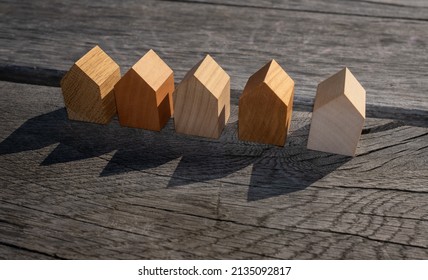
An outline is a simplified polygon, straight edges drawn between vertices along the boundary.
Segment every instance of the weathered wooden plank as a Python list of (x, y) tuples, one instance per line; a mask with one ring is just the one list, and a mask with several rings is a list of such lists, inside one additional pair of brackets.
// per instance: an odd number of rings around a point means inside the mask
[(272, 228), (264, 226), (253, 226), (242, 223), (230, 222), (219, 219), (210, 219), (158, 209), (154, 210), (136, 205), (122, 205), (119, 201), (114, 209), (100, 206), (97, 214), (87, 213), (89, 204), (80, 204), (82, 216), (62, 215), (58, 213), (68, 210), (60, 207), (50, 207), (50, 213), (39, 209), (48, 209), (48, 205), (43, 202), (36, 208), (31, 208), (12, 205), (2, 209), (0, 214), (16, 221), (25, 231), (25, 235), (14, 233), (13, 239), (10, 234), (1, 236), (8, 242), (17, 243), (32, 250), (36, 249), (63, 258), (232, 258), (376, 258), (426, 258), (426, 248), (399, 244), (392, 242), (381, 242), (356, 235), (341, 234), (329, 231), (315, 231), (296, 228)]
[(356, 159), (305, 150), (309, 112), (294, 111), (290, 139), (284, 148), (241, 142), (236, 137), (237, 93), (233, 93), (230, 123), (219, 141), (174, 134), (172, 123), (159, 133), (119, 127), (117, 121), (105, 126), (67, 121), (59, 89), (1, 82), (0, 106), (2, 129), (0, 133), (0, 219), (5, 225), (0, 232), (0, 239), (12, 249), (5, 251), (6, 256), (15, 256), (14, 246), (60, 258), (351, 258), (379, 259), (428, 258), (428, 230), (427, 126), (413, 127), (382, 119), (368, 119)]
[[(369, 105), (379, 105), (397, 108), (404, 107), (411, 110), (427, 111), (428, 103), (425, 92), (428, 82), (424, 75), (428, 71), (426, 51), (428, 23), (423, 21), (355, 17), (350, 16), (268, 9), (261, 9), (254, 13), (254, 8), (175, 2), (146, 2), (128, 1), (121, 3), (106, 0), (89, 6), (85, 3), (77, 1), (71, 4), (34, 2), (22, 1), (2, 4), (3, 15), (0, 22), (0, 64), (34, 66), (62, 71), (67, 70), (73, 62), (95, 44), (100, 44), (121, 66), (123, 71), (135, 63), (139, 57), (152, 47), (175, 71), (178, 82), (185, 72), (206, 53), (210, 53), (232, 77), (231, 84), (233, 89), (241, 90), (250, 75), (270, 59), (275, 58), (296, 82), (296, 97), (311, 104), (317, 83), (344, 66), (348, 65), (367, 90), (367, 101)], [(357, 4), (349, 1), (350, 6)]]
[[(60, 220), (78, 219), (104, 227), (111, 227), (120, 231), (139, 232), (149, 230), (148, 235), (178, 241), (171, 250), (179, 244), (193, 245), (183, 241), (192, 239), (189, 235), (198, 238), (205, 238), (209, 228), (202, 234), (195, 228), (195, 224), (213, 225), (216, 220), (220, 225), (214, 227), (218, 234), (226, 234), (221, 232), (222, 227), (229, 228), (231, 222), (249, 226), (253, 224), (267, 232), (284, 230), (300, 232), (304, 229), (316, 228), (312, 234), (316, 236), (316, 232), (336, 232), (327, 239), (351, 239), (353, 243), (364, 239), (376, 241), (373, 245), (380, 246), (379, 241), (384, 241), (385, 246), (391, 245), (408, 246), (403, 254), (391, 253), (392, 258), (411, 257), (423, 257), (424, 249), (426, 222), (413, 218), (425, 215), (427, 208), (426, 197), (413, 194), (403, 196), (401, 193), (353, 190), (349, 192), (313, 190), (312, 194), (304, 193), (277, 197), (276, 202), (272, 199), (252, 205), (245, 201), (247, 187), (243, 186), (211, 183), (203, 184), (194, 183), (182, 188), (165, 189), (168, 179), (139, 174), (135, 176), (115, 176), (106, 181), (98, 177), (99, 157), (85, 162), (80, 169), (74, 167), (82, 164), (68, 165), (68, 169), (75, 170), (64, 174), (64, 165), (51, 168), (51, 172), (45, 172), (32, 184), (27, 183), (27, 188), (22, 183), (14, 186), (2, 194), (5, 199), (26, 207), (34, 208), (29, 212), (38, 214), (38, 210), (50, 212)], [(20, 178), (31, 181), (38, 169), (25, 173), (28, 165), (16, 170)], [(292, 248), (284, 248), (285, 252), (303, 257), (306, 253), (296, 251)], [(338, 256), (346, 252), (334, 251), (320, 256), (327, 258)], [(94, 229), (88, 229), (87, 238), (93, 240), (97, 235)], [(242, 242), (246, 242), (237, 228), (235, 234), (230, 233), (235, 239), (239, 237)], [(215, 251), (195, 252), (211, 257), (217, 256)], [(355, 257), (371, 258), (374, 251), (370, 250), (367, 254), (360, 255), (356, 253)], [(152, 253), (151, 257), (164, 257), (164, 252)], [(176, 237), (165, 236), (165, 226)], [(330, 214), (340, 218), (331, 225)], [(408, 244), (403, 243), (403, 236), (412, 237)], [(102, 252), (97, 252), (100, 257), (111, 257), (113, 253), (106, 255)], [(267, 234), (260, 237), (274, 243)], [(414, 250), (419, 251), (417, 255), (405, 255)], [(389, 252), (377, 252), (386, 258)], [(78, 255), (61, 255), (61, 257), (78, 257)], [(41, 228), (51, 227), (47, 221)], [(358, 240), (353, 240), (349, 235), (358, 236)], [(221, 188), (221, 198), (215, 193)], [(42, 246), (46, 239), (39, 237)], [(205, 211), (201, 211), (201, 205), (205, 205)], [(380, 232), (372, 236), (374, 229)], [(68, 230), (63, 234), (75, 234)], [(20, 221), (19, 216), (11, 220)], [(123, 250), (130, 254), (137, 252)], [(218, 256), (227, 258), (228, 254)], [(177, 238), (178, 233), (184, 239)], [(50, 248), (51, 252), (55, 252), (55, 248)], [(257, 249), (259, 253), (267, 251)], [(288, 238), (281, 242), (289, 242)], [(139, 177), (138, 181), (130, 182)], [(117, 182), (122, 182), (118, 188)], [(309, 208), (313, 213), (307, 213)], [(405, 227), (400, 230), (400, 224)], [(217, 205), (212, 202), (218, 200)], [(288, 236), (293, 234), (283, 233)], [(210, 244), (206, 242), (204, 247)], [(80, 257), (85, 256), (82, 252)], [(75, 246), (79, 243), (77, 239)]]
[[(67, 71), (39, 68), (41, 67), (21, 67), (9, 65), (0, 66), (0, 80), (21, 83), (59, 87), (61, 79)], [(380, 118), (396, 120), (396, 124), (402, 123), (413, 126), (425, 126), (428, 122), (428, 115), (425, 110), (409, 109), (401, 107), (387, 107), (380, 105), (368, 104), (366, 107), (366, 116), (374, 118)], [(303, 111), (312, 111), (313, 102), (304, 97), (298, 96), (294, 98), (294, 108)], [(238, 97), (242, 92), (239, 90), (233, 90), (235, 98), (232, 95), (232, 102), (237, 103)]]
[(280, 9), (298, 12), (302, 12), (323, 13), (335, 15), (339, 14), (349, 16), (388, 18), (419, 20), (424, 21), (428, 20), (427, 12), (428, 4), (426, 1), (422, 0), (404, 1), (406, 0), (383, 0), (363, 1), (359, 0), (345, 1), (336, 0), (324, 1), (309, 0), (297, 1), (292, 1), (252, 0), (243, 2), (231, 0), (179, 0), (180, 2), (199, 3), (214, 5), (223, 5), (235, 7), (248, 7), (256, 9)]
[[(357, 236), (347, 236), (329, 232), (289, 229), (280, 229), (252, 226), (218, 220), (203, 219), (186, 215), (158, 210), (156, 215), (144, 208), (132, 206), (130, 214), (120, 210), (102, 209), (103, 213), (109, 213), (109, 225), (102, 219), (105, 215), (95, 217), (100, 224), (88, 221), (81, 221), (81, 217), (60, 217), (56, 214), (50, 214), (36, 209), (28, 210), (28, 208), (9, 206), (7, 213), (14, 215), (26, 232), (26, 236), (18, 235), (11, 241), (9, 236), (3, 237), (10, 242), (15, 242), (53, 254), (63, 258), (165, 258), (258, 258), (323, 258), (361, 258), (363, 254), (365, 258), (423, 258), (427, 255), (422, 248), (373, 241)], [(132, 228), (123, 227), (123, 223), (117, 224), (111, 223), (115, 220), (132, 219)], [(137, 216), (131, 212), (139, 211)], [(140, 211), (144, 211), (145, 215), (141, 215)]]
[[(27, 238), (21, 236), (19, 243), (26, 246), (37, 246), (51, 253), (58, 252), (60, 257), (71, 258), (102, 257), (134, 258), (147, 257), (207, 257), (211, 258), (250, 257), (252, 256), (244, 253), (248, 250), (260, 253), (252, 257), (268, 256), (277, 256), (273, 252), (284, 256), (332, 258), (404, 258), (426, 258), (424, 247), (404, 245), (394, 241), (382, 242), (376, 241), (376, 236), (364, 237), (367, 232), (377, 227), (386, 239), (397, 232), (397, 224), (381, 214), (375, 215), (371, 213), (366, 218), (361, 213), (356, 219), (352, 214), (352, 210), (346, 213), (336, 223), (343, 227), (347, 226), (356, 231), (362, 223), (369, 228), (353, 235), (319, 230), (308, 232), (301, 229), (307, 227), (317, 227), (321, 224), (330, 222), (327, 218), (323, 220), (309, 219), (296, 214), (303, 208), (317, 206), (311, 199), (303, 200), (298, 197), (290, 197), (291, 204), (282, 202), (283, 209), (277, 209), (278, 205), (267, 201), (265, 207), (255, 207), (254, 212), (269, 210), (265, 219), (259, 219), (260, 226), (254, 227), (245, 224), (250, 220), (254, 224), (253, 211), (247, 212), (250, 207), (231, 207), (228, 203), (220, 202), (219, 218), (204, 217), (196, 208), (184, 210), (176, 201), (181, 200), (181, 204), (187, 204), (189, 198), (200, 200), (207, 196), (211, 196), (210, 192), (202, 193), (208, 189), (200, 186), (201, 191), (199, 196), (195, 196), (186, 189), (179, 190), (180, 196), (176, 195), (169, 198), (175, 205), (164, 208), (168, 201), (162, 202), (155, 207), (145, 206), (146, 202), (137, 194), (147, 195), (143, 190), (136, 190), (136, 196), (129, 192), (129, 187), (121, 187), (120, 191), (112, 192), (108, 195), (82, 195), (85, 191), (72, 182), (64, 186), (70, 192), (65, 199), (54, 202), (61, 195), (54, 191), (40, 194), (40, 199), (35, 197), (34, 201), (27, 198), (24, 205), (18, 198), (18, 204), (36, 208), (27, 210), (30, 214), (24, 215), (21, 207), (6, 212), (18, 213), (16, 217), (8, 217), (14, 221), (21, 223), (24, 228), (36, 235), (30, 244), (26, 243)], [(413, 226), (410, 220), (397, 218), (405, 227), (398, 236), (410, 234), (416, 240), (423, 240), (423, 229), (413, 230), (407, 227)], [(73, 242), (74, 251), (69, 253), (69, 245), (60, 247), (47, 236), (46, 227), (50, 231), (54, 226), (57, 237)], [(106, 252), (102, 250), (85, 250), (81, 247), (114, 247), (129, 242), (135, 245), (130, 248), (121, 247), (117, 252)], [(350, 207), (346, 197), (354, 197), (355, 193), (336, 196), (331, 194), (330, 200), (336, 198), (339, 206)], [(48, 220), (33, 220), (29, 225), (27, 215), (46, 216), (39, 210), (51, 212)], [(76, 224), (69, 219), (79, 219), (84, 223), (100, 224), (95, 228)], [(347, 252), (343, 249), (352, 247), (352, 243), (358, 244), (363, 253), (358, 250)], [(81, 239), (95, 240), (104, 245), (86, 245)], [(299, 225), (289, 228), (284, 226), (285, 220), (291, 220)], [(383, 197), (384, 193), (376, 196), (375, 202), (387, 201), (389, 197)], [(93, 177), (90, 188), (102, 190), (104, 183), (94, 185)], [(150, 243), (161, 244), (165, 247), (150, 250)], [(106, 230), (105, 226), (116, 231), (117, 238), (109, 237), (110, 230)], [(223, 221), (233, 218), (240, 215), (240, 220), (232, 223)], [(317, 243), (318, 249), (304, 249), (312, 243)], [(33, 193), (39, 192), (43, 187), (28, 185), (33, 187)], [(403, 204), (393, 201), (384, 208)], [(86, 234), (83, 238), (77, 229), (83, 228)], [(149, 195), (146, 199), (153, 201), (159, 197)], [(135, 240), (135, 236), (142, 232), (146, 234)], [(335, 243), (335, 249), (327, 249), (331, 243)], [(224, 246), (218, 251), (216, 241)], [(45, 242), (55, 245), (50, 247), (44, 246)], [(146, 237), (159, 237), (157, 241)], [(157, 180), (151, 180), (152, 184), (157, 185)], [(359, 203), (354, 203), (350, 206), (358, 207)], [(183, 247), (187, 248), (187, 255), (183, 251)], [(323, 196), (318, 196), (318, 200), (322, 201)], [(191, 212), (201, 216), (196, 218)], [(237, 222), (244, 225), (235, 226)], [(334, 226), (332, 231), (339, 230)], [(296, 205), (298, 209), (292, 210)], [(83, 181), (80, 185), (86, 185)]]
[(384, 3), (383, 4), (395, 5), (399, 7), (420, 7), (418, 8), (424, 7), (428, 7), (428, 3), (424, 0), (408, 0), (410, 1), (402, 0), (369, 0), (371, 1), (363, 0), (358, 0), (361, 2)]
[(0, 260), (27, 260), (27, 259), (31, 260), (44, 259), (56, 259), (56, 258), (42, 252), (38, 252), (24, 248), (8, 244), (7, 245), (3, 244), (0, 244)]

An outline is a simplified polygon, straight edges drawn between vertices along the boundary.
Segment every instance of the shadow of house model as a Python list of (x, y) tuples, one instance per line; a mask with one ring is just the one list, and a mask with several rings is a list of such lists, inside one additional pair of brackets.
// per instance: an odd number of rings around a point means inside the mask
[(64, 101), (69, 119), (73, 120), (105, 124), (109, 123), (112, 118), (116, 113), (116, 107), (113, 87), (120, 78), (120, 68), (99, 46), (95, 46), (74, 64), (60, 82), (63, 94)]
[(353, 75), (348, 68), (347, 67), (325, 80), (318, 85), (313, 111), (307, 147), (309, 149), (338, 154), (349, 156), (354, 156), (365, 120), (365, 105), (366, 93), (364, 89)]
[(250, 77), (239, 100), (239, 106), (238, 131), (240, 140), (256, 142), (280, 146), (284, 146), (290, 126), (292, 111), (294, 92), (294, 82), (275, 60), (272, 60)]
[(175, 107), (174, 118), (175, 128), (178, 133), (193, 135), (210, 138), (219, 138), (230, 116), (230, 77), (215, 61), (211, 56), (208, 55), (192, 68), (185, 76), (174, 93), (174, 101)]

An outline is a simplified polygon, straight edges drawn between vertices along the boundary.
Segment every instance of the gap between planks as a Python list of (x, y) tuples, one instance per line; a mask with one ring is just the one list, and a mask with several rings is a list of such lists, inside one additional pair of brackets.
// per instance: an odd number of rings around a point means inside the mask
[[(60, 87), (60, 81), (67, 71), (63, 70), (51, 69), (39, 67), (32, 67), (16, 65), (4, 65), (0, 64), (0, 81), (5, 81), (23, 84), (28, 84), (55, 87)], [(417, 126), (428, 127), (428, 111), (416, 109), (408, 109), (400, 107), (395, 107), (370, 104), (366, 104), (366, 114), (368, 118), (377, 118), (390, 119), (398, 121), (403, 125)], [(297, 87), (297, 93), (294, 99), (294, 110), (306, 111), (308, 112), (312, 111), (313, 100), (307, 97), (299, 96)], [(242, 93), (242, 89), (231, 89), (231, 97), (238, 96)], [(231, 99), (231, 103), (235, 102)]]
[[(264, 10), (275, 10), (297, 12), (302, 13), (323, 14), (328, 15), (351, 16), (356, 17), (371, 18), (400, 20), (417, 21), (428, 22), (428, 18), (424, 18), (401, 16), (372, 15), (365, 14), (361, 14), (348, 12), (340, 12), (321, 10), (316, 10), (305, 8), (295, 8), (276, 6), (274, 7), (262, 6), (255, 4), (244, 4), (228, 3), (228, 1), (209, 1), (187, 0), (158, 0), (164, 2), (178, 2), (190, 4), (212, 5), (217, 6), (222, 6), (238, 8), (246, 8)], [(371, 4), (375, 4), (385, 6), (397, 7), (402, 8), (426, 8), (407, 5), (394, 4), (388, 3), (369, 1), (351, 1), (356, 2)]]

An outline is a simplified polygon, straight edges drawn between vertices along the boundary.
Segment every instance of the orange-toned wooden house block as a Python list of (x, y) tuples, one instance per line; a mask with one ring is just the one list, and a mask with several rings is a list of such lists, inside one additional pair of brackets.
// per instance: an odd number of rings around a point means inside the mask
[(293, 107), (294, 89), (294, 82), (275, 60), (272, 60), (250, 77), (239, 100), (239, 107), (238, 130), (239, 139), (245, 141), (250, 141), (281, 146), (285, 144), (291, 121)]
[(173, 114), (173, 101), (172, 96), (174, 89), (174, 74), (170, 67), (151, 49), (127, 72), (115, 86), (115, 94), (119, 120), (120, 124), (123, 126), (159, 131), (163, 128)]

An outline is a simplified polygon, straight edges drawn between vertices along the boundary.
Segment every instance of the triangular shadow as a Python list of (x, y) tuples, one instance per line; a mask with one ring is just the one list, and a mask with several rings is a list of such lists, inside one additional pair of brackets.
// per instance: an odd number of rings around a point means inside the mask
[(352, 157), (330, 154), (306, 149), (309, 125), (307, 125), (291, 133), (287, 141), (289, 143), (283, 148), (275, 148), (271, 149), (253, 165), (249, 188), (247, 196), (247, 201), (254, 201), (279, 196), (298, 191), (303, 190), (315, 182), (321, 179), (341, 166), (352, 159)]
[(151, 145), (150, 147), (139, 147), (129, 143), (128, 147), (118, 150), (101, 173), (100, 176), (109, 176), (130, 171), (145, 170), (155, 168), (165, 164), (180, 157), (182, 153), (177, 149), (164, 147)]
[[(263, 149), (258, 145), (252, 145), (254, 148), (243, 147), (243, 145), (237, 141), (236, 129), (237, 127), (237, 121), (227, 124), (220, 138), (211, 140), (191, 137), (195, 139), (201, 139), (193, 149), (188, 149), (182, 153), (182, 157), (173, 174), (168, 184), (168, 187), (175, 187), (187, 185), (196, 182), (204, 182), (217, 179), (221, 179), (250, 165), (262, 154)], [(188, 142), (187, 137), (184, 137), (185, 142)], [(184, 142), (182, 146), (186, 145)]]
[[(182, 157), (169, 181), (168, 187), (175, 187), (190, 184), (195, 181), (201, 182), (224, 178), (249, 166), (253, 165), (251, 173), (245, 170), (235, 176), (241, 176), (247, 182), (246, 177), (250, 181), (247, 199), (251, 201), (273, 197), (304, 189), (350, 160), (352, 158), (307, 150), (306, 145), (309, 125), (299, 129), (290, 134), (286, 147), (282, 148), (239, 141), (236, 134), (237, 122), (228, 123), (220, 139), (208, 139), (176, 134), (171, 119), (161, 132), (157, 132), (121, 127), (115, 119), (108, 125), (100, 125), (82, 122), (68, 121), (65, 109), (63, 108), (28, 120), (0, 143), (0, 155), (40, 149), (59, 143), (40, 165), (49, 165), (104, 156), (107, 162), (105, 168), (100, 172), (100, 176), (109, 176), (136, 170), (143, 170), (157, 167)], [(111, 159), (103, 155), (115, 152)]]
[(23, 124), (4, 140), (0, 144), (0, 155), (12, 154), (20, 152), (40, 149), (53, 144), (58, 143), (62, 133), (60, 132), (64, 131), (68, 124), (66, 112), (64, 109), (59, 109), (52, 112), (38, 116), (28, 120)]
[(246, 167), (254, 162), (255, 158), (250, 156), (240, 156), (228, 155), (221, 149), (216, 149), (215, 155), (207, 155), (195, 153), (184, 155), (176, 168), (172, 177), (167, 187), (175, 187), (189, 184), (193, 181), (203, 182), (217, 179), (221, 179)]
[(64, 163), (81, 160), (88, 158), (88, 155), (81, 152), (72, 147), (67, 145), (63, 143), (59, 143), (59, 144), (44, 160), (40, 165), (46, 166), (59, 163)]
[(83, 122), (69, 121), (65, 109), (63, 108), (29, 119), (4, 140), (0, 144), (0, 155), (10, 154), (40, 149), (55, 144), (59, 144), (44, 160), (41, 165), (48, 165), (64, 163), (96, 157), (116, 151), (114, 155), (100, 175), (105, 176), (126, 172), (130, 170), (141, 170), (158, 166), (180, 156), (179, 150), (170, 151), (167, 147), (173, 130), (171, 121), (163, 131), (157, 132), (121, 127), (115, 119), (108, 125), (101, 125)]

